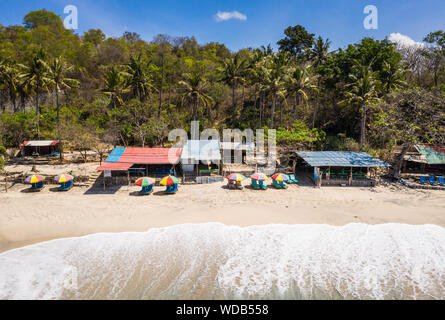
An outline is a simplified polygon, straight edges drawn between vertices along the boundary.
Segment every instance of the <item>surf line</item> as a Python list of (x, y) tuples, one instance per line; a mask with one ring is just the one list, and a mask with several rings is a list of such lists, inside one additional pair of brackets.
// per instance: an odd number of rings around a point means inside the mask
[(211, 307), (195, 307), (187, 306), (185, 303), (183, 306), (177, 307), (176, 314), (179, 315), (201, 315), (205, 318), (207, 317), (210, 311)]

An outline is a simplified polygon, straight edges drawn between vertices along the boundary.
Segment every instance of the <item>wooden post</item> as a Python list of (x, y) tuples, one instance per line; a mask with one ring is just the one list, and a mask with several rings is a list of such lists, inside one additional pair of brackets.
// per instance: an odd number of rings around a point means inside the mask
[(127, 183), (128, 181), (127, 188), (127, 192), (129, 190), (130, 182), (130, 177), (129, 170), (127, 170)]
[(6, 194), (8, 192), (7, 177), (7, 171), (6, 170), (4, 171), (5, 175), (5, 188)]
[(350, 167), (350, 172), (349, 183), (350, 187), (352, 184), (352, 176), (353, 178), (352, 171), (352, 167)]

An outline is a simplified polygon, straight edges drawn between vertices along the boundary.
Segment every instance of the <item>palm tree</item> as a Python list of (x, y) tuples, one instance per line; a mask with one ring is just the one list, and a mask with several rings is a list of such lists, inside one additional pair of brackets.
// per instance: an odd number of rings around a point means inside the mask
[(197, 121), (197, 109), (200, 100), (205, 107), (214, 103), (213, 99), (208, 95), (206, 94), (207, 88), (207, 83), (204, 77), (200, 74), (196, 72), (188, 73), (183, 75), (184, 80), (179, 81), (180, 85), (184, 86), (185, 90), (182, 96), (182, 101), (189, 99), (193, 102), (193, 119)]
[(383, 61), (383, 71), (381, 74), (382, 81), (383, 83), (383, 87), (386, 93), (389, 93), (390, 91), (398, 89), (407, 84), (404, 79), (406, 76), (406, 72), (397, 65), (386, 61)]
[(120, 71), (113, 65), (110, 70), (104, 74), (104, 88), (100, 91), (111, 97), (110, 98), (110, 105), (114, 108), (118, 105), (116, 104), (123, 105), (122, 95), (129, 91), (125, 79), (124, 74)]
[(26, 88), (27, 86), (31, 92), (35, 94), (36, 118), (37, 135), (39, 138), (39, 101), (40, 93), (44, 90), (49, 91), (53, 83), (52, 79), (49, 77), (51, 70), (45, 60), (46, 54), (44, 50), (40, 49), (30, 62), (29, 65), (21, 65), (24, 71), (21, 77), (24, 80)]
[(346, 99), (340, 102), (339, 105), (344, 106), (350, 104), (357, 105), (361, 113), (360, 134), (360, 147), (363, 147), (366, 142), (366, 125), (367, 113), (369, 106), (379, 100), (378, 95), (379, 93), (378, 88), (380, 83), (377, 79), (377, 73), (372, 71), (372, 62), (368, 65), (362, 65), (359, 61), (355, 60), (352, 70), (353, 71), (349, 76), (351, 83), (345, 87), (349, 89), (345, 94)]
[(319, 36), (315, 42), (313, 47), (311, 50), (311, 59), (315, 68), (319, 67), (319, 66), (325, 62), (328, 56), (329, 50), (329, 49), (331, 42), (329, 39), (324, 40)]
[[(329, 52), (329, 48), (332, 42), (328, 39), (324, 40), (320, 35), (315, 42), (312, 50), (311, 56), (313, 63), (314, 68), (317, 69), (327, 60)], [(319, 103), (319, 95), (317, 94), (314, 104), (313, 117), (312, 122), (312, 126), (314, 129), (317, 116), (318, 109)], [(321, 77), (318, 77), (317, 82), (317, 88), (321, 88)]]
[(150, 90), (154, 88), (150, 77), (147, 71), (146, 62), (142, 58), (141, 54), (138, 55), (130, 57), (130, 61), (125, 67), (125, 73), (127, 76), (127, 80), (126, 84), (132, 91), (134, 96), (138, 98), (141, 103), (150, 95)]
[(0, 61), (0, 85), (4, 85), (7, 90), (9, 94), (10, 99), (13, 104), (13, 112), (17, 112), (17, 105), (16, 100), (18, 96), (21, 83), (20, 74), (19, 70), (14, 64), (4, 61)]
[(66, 75), (74, 69), (74, 67), (67, 64), (61, 57), (60, 57), (53, 60), (50, 65), (50, 73), (48, 77), (52, 80), (55, 88), (56, 99), (57, 115), (57, 132), (59, 136), (59, 91), (67, 89), (71, 89), (79, 86), (81, 84), (78, 80), (70, 78)]
[(269, 91), (273, 99), (271, 113), (270, 123), (269, 127), (273, 129), (274, 123), (274, 117), (277, 103), (277, 99), (280, 95), (284, 99), (286, 91), (285, 88), (286, 80), (287, 82), (289, 76), (290, 58), (288, 52), (278, 53), (278, 54), (265, 57), (265, 63), (261, 66), (262, 70), (261, 72), (264, 78), (263, 79), (265, 88)]
[(222, 77), (221, 81), (225, 83), (231, 87), (232, 91), (232, 103), (234, 112), (236, 108), (235, 93), (236, 87), (243, 82), (248, 68), (248, 61), (244, 59), (243, 60), (238, 52), (234, 57), (228, 58), (222, 62), (222, 67), (219, 69), (222, 73)]
[(314, 84), (315, 80), (315, 76), (311, 75), (311, 66), (301, 67), (297, 65), (293, 68), (291, 77), (289, 77), (288, 86), (288, 93), (294, 95), (295, 99), (295, 103), (293, 113), (293, 121), (297, 120), (297, 112), (299, 104), (302, 100), (307, 103), (308, 99), (308, 95), (310, 91), (318, 91), (318, 88), (316, 84)]

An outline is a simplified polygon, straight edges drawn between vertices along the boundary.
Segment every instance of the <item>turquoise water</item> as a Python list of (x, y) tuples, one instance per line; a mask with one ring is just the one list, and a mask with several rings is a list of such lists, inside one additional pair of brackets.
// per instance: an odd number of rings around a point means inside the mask
[(351, 224), (341, 227), (325, 225), (270, 225), (241, 228), (215, 223), (184, 225), (155, 229), (142, 233), (95, 234), (80, 238), (60, 239), (13, 250), (0, 254), (0, 299), (445, 299), (445, 229), (434, 225), (417, 226), (397, 224), (372, 225), (360, 224)]

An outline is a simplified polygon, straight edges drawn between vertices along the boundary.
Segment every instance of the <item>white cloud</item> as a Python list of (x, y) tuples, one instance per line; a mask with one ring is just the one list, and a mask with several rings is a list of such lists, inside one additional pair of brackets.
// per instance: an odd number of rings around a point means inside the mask
[(243, 21), (247, 20), (247, 16), (237, 11), (226, 12), (218, 11), (216, 15), (214, 17), (217, 22), (226, 21), (232, 19), (243, 20)]
[(412, 39), (408, 36), (400, 34), (401, 33), (391, 33), (389, 39), (391, 42), (395, 43), (400, 46), (405, 47), (419, 47), (417, 48), (425, 47), (425, 44), (421, 43), (422, 42), (417, 42)]

